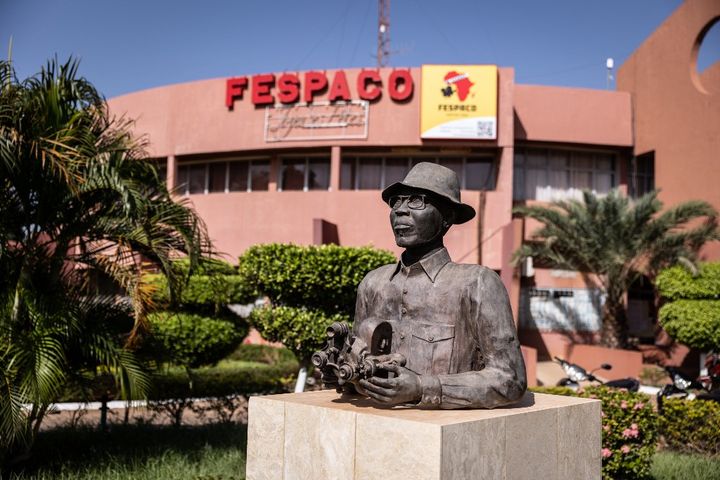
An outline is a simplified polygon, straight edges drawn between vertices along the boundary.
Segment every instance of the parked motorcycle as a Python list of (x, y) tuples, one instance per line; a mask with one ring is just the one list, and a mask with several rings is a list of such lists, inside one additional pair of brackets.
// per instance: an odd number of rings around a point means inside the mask
[(567, 376), (559, 381), (557, 385), (575, 389), (579, 388), (581, 382), (587, 381), (614, 388), (623, 388), (636, 393), (641, 385), (637, 379), (630, 378), (618, 379), (604, 382), (595, 376), (594, 372), (601, 369), (606, 370), (612, 370), (612, 364), (604, 363), (589, 372), (577, 364), (568, 362), (558, 357), (554, 357), (555, 362), (561, 366)]
[(663, 403), (664, 399), (670, 398), (706, 400), (720, 402), (720, 360), (717, 355), (709, 355), (706, 361), (706, 366), (709, 374), (696, 380), (685, 374), (676, 367), (670, 366), (665, 366), (664, 368), (672, 383), (667, 384), (658, 392), (656, 397), (659, 412), (662, 411)]

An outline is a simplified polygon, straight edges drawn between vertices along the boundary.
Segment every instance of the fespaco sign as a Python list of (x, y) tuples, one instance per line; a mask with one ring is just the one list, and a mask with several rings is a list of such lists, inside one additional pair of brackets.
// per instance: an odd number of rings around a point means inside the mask
[(306, 72), (302, 75), (290, 73), (284, 73), (278, 76), (274, 74), (263, 74), (250, 77), (237, 77), (226, 79), (226, 108), (232, 109), (236, 101), (243, 99), (245, 91), (249, 88), (252, 103), (257, 106), (268, 106), (278, 103), (286, 105), (295, 104), (301, 101), (307, 104), (313, 103), (316, 97), (327, 93), (327, 101), (332, 102), (342, 101), (347, 102), (356, 99), (372, 102), (381, 98), (384, 86), (392, 101), (401, 102), (411, 98), (414, 88), (413, 80), (409, 70), (394, 70), (389, 73), (384, 82), (377, 70), (360, 70), (355, 79), (355, 97), (352, 96), (346, 73), (342, 70), (336, 70), (331, 80), (326, 73), (315, 71)]
[(383, 79), (377, 70), (360, 70), (354, 80), (354, 96), (345, 71), (337, 70), (330, 76), (324, 72), (310, 71), (303, 74), (284, 73), (278, 76), (271, 74), (263, 74), (250, 77), (238, 77), (227, 79), (225, 104), (230, 111), (236, 102), (242, 100), (248, 89), (253, 106), (265, 106), (265, 142), (273, 142), (327, 139), (367, 139), (369, 103), (380, 100), (385, 90), (390, 99), (396, 102), (402, 102), (412, 98), (414, 85), (410, 70), (393, 70)]

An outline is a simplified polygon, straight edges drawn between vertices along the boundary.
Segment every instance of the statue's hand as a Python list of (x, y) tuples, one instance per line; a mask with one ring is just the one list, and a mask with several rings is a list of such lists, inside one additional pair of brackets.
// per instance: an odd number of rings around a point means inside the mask
[(384, 363), (381, 368), (391, 372), (395, 373), (395, 377), (386, 379), (377, 377), (372, 377), (367, 380), (360, 380), (359, 384), (367, 395), (379, 403), (386, 405), (395, 405), (407, 403), (413, 403), (419, 401), (422, 396), (422, 389), (420, 376), (404, 367), (398, 365), (394, 363)]

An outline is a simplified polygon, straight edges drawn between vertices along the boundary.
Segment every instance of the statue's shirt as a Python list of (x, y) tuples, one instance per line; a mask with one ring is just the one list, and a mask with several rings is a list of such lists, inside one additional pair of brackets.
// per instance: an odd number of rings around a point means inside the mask
[(361, 283), (358, 290), (354, 330), (357, 334), (364, 319), (375, 318), (388, 321), (393, 325), (392, 352), (402, 354), (407, 360), (406, 367), (421, 376), (423, 387), (422, 405), (444, 408), (490, 408), (509, 403), (520, 398), (526, 389), (525, 367), (506, 289), (495, 272), (480, 265), (457, 264), (451, 261), (446, 249), (442, 248), (411, 266), (405, 266), (402, 262), (381, 267), (369, 273)]

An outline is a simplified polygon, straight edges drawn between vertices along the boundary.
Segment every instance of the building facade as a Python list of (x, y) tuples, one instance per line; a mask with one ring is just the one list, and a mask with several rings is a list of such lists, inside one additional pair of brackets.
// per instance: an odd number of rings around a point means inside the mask
[[(693, 0), (682, 5), (620, 68), (616, 91), (516, 84), (512, 67), (446, 65), (411, 68), (356, 69), (260, 74), (179, 84), (132, 93), (109, 100), (112, 113), (136, 119), (135, 131), (148, 139), (150, 154), (166, 172), (168, 186), (188, 198), (205, 222), (217, 249), (233, 259), (253, 244), (272, 242), (372, 245), (399, 253), (389, 226), (388, 209), (379, 196), (384, 187), (402, 178), (417, 161), (437, 162), (457, 171), (462, 187), (462, 199), (479, 213), (472, 221), (453, 227), (445, 239), (454, 261), (483, 264), (499, 272), (510, 294), (523, 342), (539, 349), (540, 356), (560, 354), (572, 339), (591, 340), (598, 335), (601, 297), (574, 272), (510, 266), (511, 255), (537, 225), (512, 217), (513, 205), (575, 197), (585, 188), (603, 194), (616, 187), (634, 196), (660, 186), (665, 204), (701, 197), (720, 208), (720, 191), (712, 185), (718, 177), (720, 97), (701, 86), (720, 86), (720, 63), (698, 76), (687, 73), (700, 34), (720, 16), (720, 4), (711, 0)], [(652, 335), (652, 312), (638, 301), (635, 328), (641, 335)], [(720, 248), (713, 246), (707, 249), (708, 258), (719, 258)], [(686, 49), (676, 46), (680, 37), (691, 44)], [(674, 74), (656, 75), (662, 64)]]

